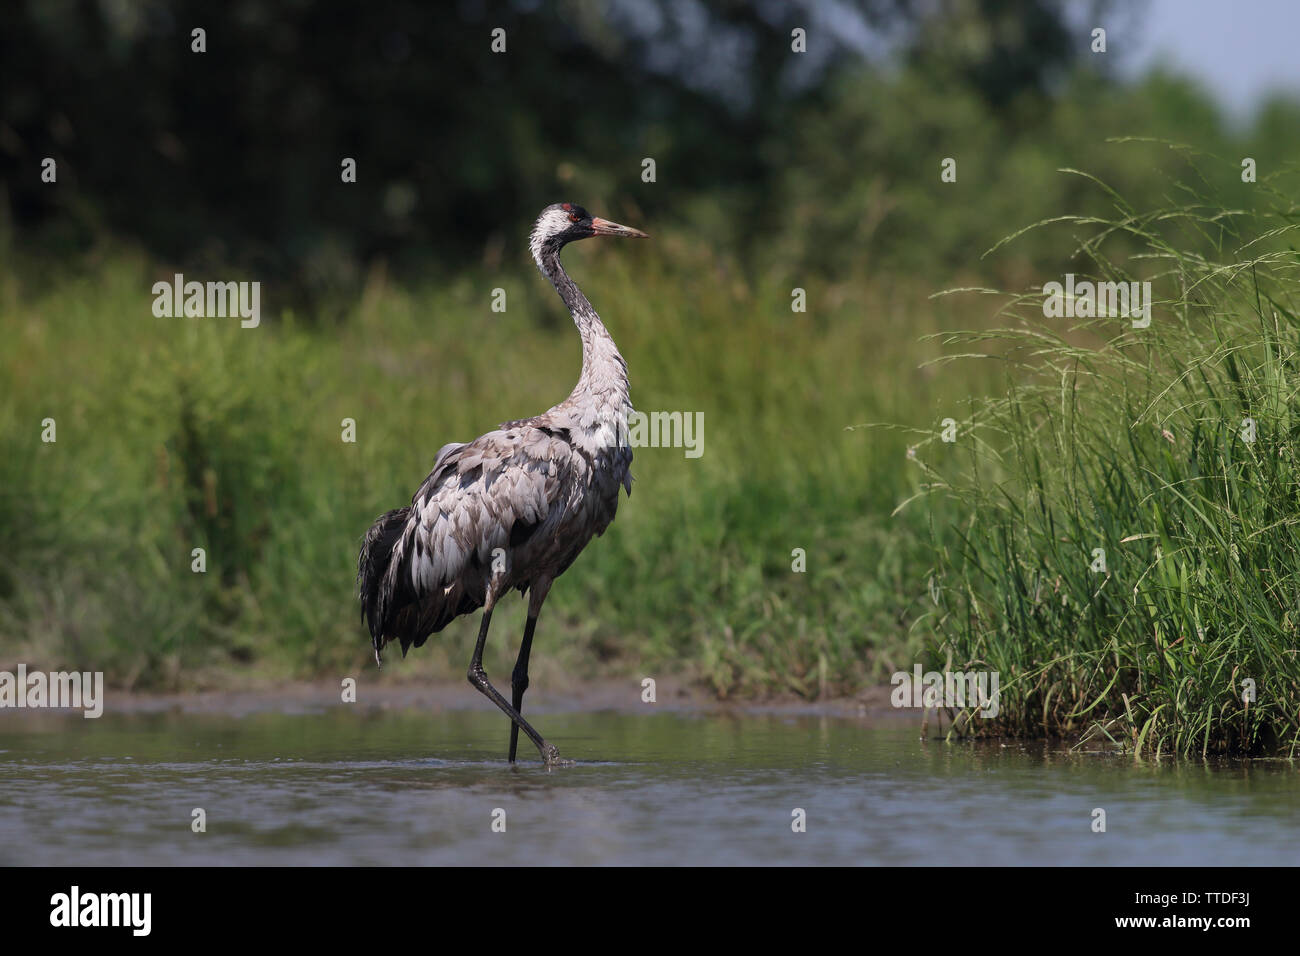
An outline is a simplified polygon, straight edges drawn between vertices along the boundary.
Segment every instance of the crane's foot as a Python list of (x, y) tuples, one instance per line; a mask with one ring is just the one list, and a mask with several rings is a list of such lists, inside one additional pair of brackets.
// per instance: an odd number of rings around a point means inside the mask
[(574, 765), (574, 761), (570, 759), (562, 758), (555, 746), (547, 744), (541, 748), (541, 755), (545, 766), (549, 768), (556, 767), (569, 767)]

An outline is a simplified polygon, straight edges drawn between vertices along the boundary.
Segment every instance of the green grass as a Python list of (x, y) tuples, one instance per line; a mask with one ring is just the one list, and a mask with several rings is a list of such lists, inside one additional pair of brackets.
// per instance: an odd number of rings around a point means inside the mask
[[(373, 664), (353, 593), (359, 536), (381, 511), (407, 503), (443, 443), (470, 439), (505, 420), (541, 412), (567, 394), (579, 372), (580, 342), (557, 297), (522, 254), (504, 271), (442, 277), (421, 288), (395, 287), (376, 269), (361, 298), (310, 322), (263, 297), (262, 327), (242, 330), (236, 319), (154, 318), (150, 285), (173, 270), (123, 254), (46, 274), (10, 268), (0, 285), (0, 630), (5, 656), (37, 666), (101, 669), (120, 686), (162, 688), (345, 674)], [(636, 450), (634, 488), (608, 533), (592, 545), (552, 591), (538, 632), (537, 678), (677, 674), (725, 695), (850, 693), (914, 657), (922, 639), (907, 630), (930, 561), (921, 518), (888, 516), (897, 499), (914, 489), (901, 438), (845, 429), (882, 417), (929, 425), (959, 396), (994, 384), (984, 369), (960, 381), (919, 367), (942, 351), (918, 336), (980, 320), (964, 304), (927, 303), (927, 286), (864, 280), (839, 285), (771, 275), (756, 283), (705, 247), (667, 233), (648, 244), (581, 244), (565, 255), (570, 268), (605, 318), (630, 364), (633, 400), (640, 409), (704, 413), (703, 456), (693, 460), (672, 447)], [(392, 671), (402, 675), (462, 677), (477, 622), (458, 621)], [(522, 627), (522, 602), (510, 601), (495, 617), (488, 672), (507, 673)], [(791, 312), (791, 287), (807, 287), (808, 312)], [(207, 573), (191, 572), (191, 550), (206, 549)], [(57, 443), (41, 443), (41, 421), (57, 422)], [(341, 441), (342, 419), (356, 420), (356, 444)], [(496, 286), (507, 292), (507, 312), (489, 310)], [(806, 574), (791, 571), (796, 548), (806, 549)]]
[[(1000, 672), (1000, 717), (970, 724), (984, 732), (1107, 738), (1139, 753), (1292, 751), (1300, 739), (1300, 538), (1296, 476), (1300, 281), (1287, 179), (1271, 174), (1247, 213), (1177, 187), (1140, 213), (1112, 194), (1113, 217), (1061, 215), (1041, 228), (1071, 232), (1080, 246), (1066, 272), (1152, 280), (1157, 300), (1148, 330), (1114, 319), (1044, 319), (1041, 293), (937, 296), (923, 280), (864, 277), (831, 282), (771, 272), (756, 278), (682, 233), (644, 244), (580, 244), (566, 258), (627, 356), (638, 409), (704, 413), (703, 457), (666, 447), (636, 450), (634, 491), (613, 525), (556, 585), (543, 616), (534, 666), (538, 680), (677, 675), (727, 696), (848, 694), (915, 664)], [(5, 658), (38, 667), (104, 670), (116, 686), (172, 688), (351, 674), (373, 665), (353, 594), (357, 541), (377, 513), (408, 502), (442, 443), (467, 440), (505, 420), (542, 411), (566, 395), (578, 373), (579, 343), (566, 313), (521, 253), (508, 267), (396, 286), (374, 269), (361, 296), (305, 318), (263, 296), (263, 327), (245, 331), (235, 319), (155, 319), (150, 286), (171, 269), (122, 252), (49, 271), (11, 264), (0, 281), (0, 635)], [(403, 676), (462, 678), (476, 623), (463, 619), (391, 671)], [(496, 615), (488, 672), (507, 674), (522, 626), (522, 601)], [(792, 287), (807, 289), (808, 312), (790, 311)], [(940, 421), (958, 419), (958, 441), (939, 441)], [(41, 443), (44, 418), (57, 420), (58, 443)], [(207, 573), (191, 572), (193, 548), (207, 550)], [(507, 312), (489, 310), (495, 287), (507, 290)], [(356, 444), (341, 441), (342, 419), (356, 420)], [(1230, 161), (1198, 181), (1231, 180)], [(794, 550), (805, 549), (806, 573), (793, 572)]]
[[(1300, 509), (1297, 462), (1300, 421), (1294, 414), (1300, 377), (1300, 256), (1296, 251), (1297, 210), (1280, 180), (1270, 184), (1276, 208), (1250, 215), (1228, 211), (1181, 193), (1174, 204), (1138, 213), (1117, 197), (1110, 221), (1067, 219), (1094, 278), (1151, 278), (1156, 299), (1151, 327), (1135, 330), (1125, 319), (1044, 319), (1041, 292), (1008, 296), (1001, 311), (1010, 326), (943, 338), (963, 355), (957, 365), (984, 362), (1005, 367), (1005, 392), (973, 404), (952, 444), (927, 436), (917, 455), (930, 498), (963, 511), (960, 520), (933, 533), (939, 597), (918, 627), (932, 634), (930, 660), (1001, 674), (1001, 712), (995, 720), (974, 719), (968, 726), (983, 732), (1106, 738), (1140, 754), (1256, 753), (1300, 745)], [(1146, 252), (1117, 263), (1106, 257), (1116, 235), (1141, 238)], [(1254, 700), (1245, 700), (1245, 680), (1254, 681)]]

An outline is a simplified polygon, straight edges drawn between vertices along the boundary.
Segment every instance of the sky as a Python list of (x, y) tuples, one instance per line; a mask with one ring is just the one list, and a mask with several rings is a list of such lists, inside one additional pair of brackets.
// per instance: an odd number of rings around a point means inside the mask
[(1280, 89), (1300, 97), (1300, 0), (1149, 0), (1147, 13), (1118, 34), (1108, 29), (1108, 49), (1122, 53), (1127, 71), (1140, 71), (1162, 62), (1197, 77), (1238, 122), (1249, 118), (1262, 95)]
[[(1066, 16), (1081, 32), (1081, 40), (1087, 44), (1093, 25), (1107, 28), (1107, 51), (1120, 75), (1131, 78), (1161, 64), (1198, 79), (1236, 122), (1247, 123), (1263, 97), (1276, 90), (1300, 99), (1300, 0), (1115, 0), (1111, 11), (1100, 23), (1090, 23), (1092, 0), (1057, 0), (1065, 5)], [(876, 34), (863, 23), (846, 0), (804, 0), (807, 5), (847, 43), (871, 58), (886, 55), (893, 45), (889, 37)]]

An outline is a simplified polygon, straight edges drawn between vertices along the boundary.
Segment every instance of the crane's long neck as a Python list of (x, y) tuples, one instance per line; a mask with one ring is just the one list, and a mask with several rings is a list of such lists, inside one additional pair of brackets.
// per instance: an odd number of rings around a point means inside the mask
[(591, 401), (620, 410), (629, 404), (629, 388), (627, 366), (612, 337), (588, 300), (559, 263), (559, 248), (545, 248), (536, 256), (539, 269), (552, 283), (571, 314), (581, 337), (583, 350), (582, 372), (570, 398)]

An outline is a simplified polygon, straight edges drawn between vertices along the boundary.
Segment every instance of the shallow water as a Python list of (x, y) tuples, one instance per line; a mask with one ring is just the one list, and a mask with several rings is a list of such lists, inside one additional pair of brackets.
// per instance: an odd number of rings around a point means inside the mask
[[(179, 713), (107, 715), (97, 721), (55, 714), (0, 718), (0, 864), (116, 865), (121, 864), (472, 864), (1293, 864), (1300, 862), (1300, 779), (1288, 761), (1141, 764), (1110, 754), (1070, 754), (1065, 746), (920, 741), (915, 723), (870, 724), (849, 718), (662, 713), (547, 713), (537, 722), (575, 766), (547, 771), (534, 758), (512, 769), (503, 760), (509, 726), (493, 712), (366, 712), (337, 708), (319, 713), (230, 716)], [(1105, 808), (1107, 833), (1091, 832), (1093, 808)], [(207, 833), (191, 832), (191, 812), (206, 810)], [(807, 811), (806, 833), (792, 832), (793, 809)], [(496, 809), (505, 810), (505, 833), (491, 829)]]

